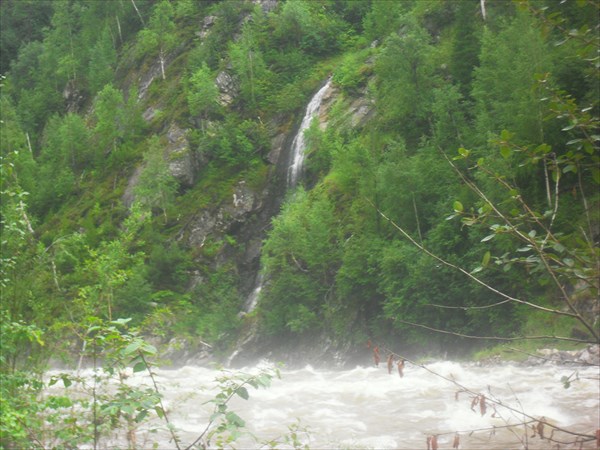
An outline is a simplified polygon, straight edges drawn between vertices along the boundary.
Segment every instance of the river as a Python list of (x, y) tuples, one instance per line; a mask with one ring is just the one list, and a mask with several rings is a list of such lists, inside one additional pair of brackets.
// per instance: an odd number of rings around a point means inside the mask
[[(439, 376), (454, 380), (460, 385), (537, 418), (543, 416), (547, 422), (572, 431), (594, 435), (599, 426), (598, 367), (575, 368), (552, 366), (527, 367), (507, 365), (485, 367), (445, 361), (426, 364), (428, 370), (407, 363), (402, 379), (395, 370), (389, 375), (384, 363), (377, 367), (359, 367), (349, 370), (323, 370), (307, 366), (298, 370), (281, 369), (281, 379), (274, 378), (269, 388), (249, 389), (249, 400), (235, 396), (228, 407), (245, 420), (247, 430), (257, 437), (243, 436), (232, 445), (236, 448), (261, 448), (260, 442), (281, 438), (291, 425), (299, 424), (298, 438), (312, 449), (427, 449), (427, 438), (436, 434), (440, 450), (452, 448), (457, 431), (461, 449), (523, 449), (549, 449), (557, 446), (537, 437), (530, 428), (524, 437), (523, 426), (500, 428), (508, 424), (520, 424), (523, 416), (500, 407), (496, 407), (496, 415), (488, 399), (486, 414), (482, 416), (479, 407), (471, 408), (473, 396), (461, 391), (459, 386)], [(177, 431), (182, 449), (192, 443), (206, 426), (213, 411), (213, 403), (205, 403), (217, 394), (215, 379), (224, 372), (210, 368), (186, 366), (178, 369), (155, 369), (156, 379), (170, 420)], [(154, 419), (139, 426), (137, 433), (137, 448), (176, 448), (164, 428), (156, 432), (149, 432), (150, 428), (162, 427), (161, 421)], [(151, 379), (141, 372), (129, 375), (127, 382), (132, 385), (151, 386)], [(98, 448), (123, 448), (125, 441), (122, 435), (117, 440), (105, 441)], [(554, 432), (554, 439), (572, 442), (576, 437)], [(569, 389), (564, 388), (560, 378), (569, 376), (575, 380)], [(595, 443), (591, 441), (583, 444), (586, 449), (595, 448)], [(257, 366), (242, 371), (256, 374)], [(91, 369), (81, 374), (90, 377)], [(291, 448), (281, 444), (276, 448)], [(546, 427), (545, 437), (551, 433)], [(56, 384), (52, 390), (61, 390)]]

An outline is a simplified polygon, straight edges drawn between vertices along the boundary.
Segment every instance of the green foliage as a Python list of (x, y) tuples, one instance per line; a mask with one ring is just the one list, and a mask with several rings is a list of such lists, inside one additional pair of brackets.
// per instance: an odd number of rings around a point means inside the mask
[(140, 31), (138, 43), (140, 47), (140, 54), (143, 56), (148, 55), (155, 55), (158, 53), (161, 59), (165, 58), (165, 53), (172, 49), (176, 42), (174, 33), (176, 28), (175, 24), (173, 20), (174, 14), (173, 6), (170, 1), (164, 0), (157, 3), (154, 7), (147, 27)]
[(152, 136), (148, 142), (148, 149), (144, 154), (144, 165), (134, 190), (138, 202), (143, 206), (150, 209), (156, 208), (161, 210), (166, 220), (167, 216), (167, 209), (174, 199), (178, 187), (177, 182), (171, 173), (163, 154), (163, 148), (158, 136)]
[(88, 70), (89, 71), (88, 80), (90, 91), (93, 94), (101, 90), (104, 86), (112, 81), (117, 58), (117, 56), (111, 36), (109, 27), (105, 27), (90, 51), (90, 60)]
[(539, 98), (534, 89), (535, 83), (535, 75), (551, 71), (547, 45), (535, 20), (525, 12), (521, 12), (511, 22), (496, 33), (490, 30), (484, 31), (480, 57), (480, 65), (475, 71), (472, 95), (476, 102), (477, 116), (477, 123), (480, 135), (485, 136), (486, 132), (499, 132), (503, 129), (509, 129), (527, 142), (535, 142), (542, 138), (544, 132), (542, 121), (544, 115)]
[(311, 195), (299, 188), (290, 198), (280, 216), (273, 221), (273, 228), (264, 246), (263, 262), (267, 278), (271, 281), (262, 301), (265, 317), (265, 325), (270, 332), (279, 333), (287, 329), (296, 333), (300, 333), (324, 326), (320, 321), (324, 316), (329, 293), (334, 281), (335, 267), (339, 252), (335, 231), (336, 219), (331, 202), (322, 192)]
[(257, 158), (268, 149), (270, 144), (267, 135), (265, 125), (261, 122), (248, 119), (240, 121), (234, 116), (230, 115), (224, 124), (220, 125), (216, 128), (208, 129), (207, 134), (206, 144), (210, 152), (209, 155), (218, 159), (227, 164), (240, 167), (251, 166)]
[(215, 342), (225, 345), (233, 339), (240, 322), (238, 315), (241, 305), (241, 297), (237, 288), (239, 279), (232, 266), (224, 266), (213, 272), (195, 288), (192, 294), (192, 311), (194, 311), (194, 318), (191, 322), (187, 319), (186, 324), (205, 340), (211, 342)]
[(377, 78), (377, 98), (378, 106), (383, 113), (382, 122), (394, 127), (400, 127), (400, 132), (409, 143), (416, 143), (426, 129), (426, 120), (431, 103), (431, 93), (436, 81), (431, 61), (432, 48), (429, 44), (430, 38), (425, 29), (420, 26), (413, 17), (403, 17), (400, 26), (400, 32), (391, 34), (376, 60), (375, 71)]
[(200, 69), (198, 69), (191, 75), (187, 89), (187, 100), (190, 113), (194, 116), (202, 116), (205, 120), (211, 113), (217, 109), (218, 91), (213, 76), (205, 62)]

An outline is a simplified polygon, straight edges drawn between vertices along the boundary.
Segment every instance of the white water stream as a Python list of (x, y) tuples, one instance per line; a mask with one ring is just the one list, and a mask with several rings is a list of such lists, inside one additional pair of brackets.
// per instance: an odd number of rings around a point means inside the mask
[(304, 133), (309, 128), (314, 117), (317, 115), (323, 99), (331, 84), (331, 79), (328, 79), (326, 83), (322, 86), (312, 98), (307, 106), (306, 110), (298, 131), (292, 143), (292, 161), (288, 170), (287, 182), (288, 188), (292, 188), (296, 187), (300, 175), (303, 167), (306, 146)]
[[(390, 375), (384, 367), (360, 367), (350, 370), (318, 370), (308, 366), (299, 370), (281, 370), (282, 378), (274, 380), (270, 388), (257, 390), (249, 389), (250, 397), (247, 401), (236, 396), (229, 407), (245, 420), (248, 429), (258, 440), (245, 436), (232, 445), (239, 449), (261, 448), (260, 442), (278, 438), (288, 432), (288, 426), (298, 422), (309, 430), (307, 435), (300, 433), (300, 438), (312, 449), (427, 449), (426, 436), (438, 434), (439, 449), (451, 449), (455, 431), (460, 433), (461, 449), (523, 449), (523, 426), (516, 426), (513, 430), (497, 429), (494, 435), (490, 428), (521, 423), (521, 416), (498, 407), (497, 411), (502, 417), (492, 418), (493, 410), (489, 405), (486, 415), (482, 417), (478, 408), (472, 411), (469, 395), (462, 392), (456, 401), (457, 386), (421, 368), (407, 364), (401, 379), (395, 371)], [(505, 404), (534, 416), (544, 416), (548, 422), (573, 431), (594, 435), (599, 426), (598, 367), (574, 368), (551, 366), (530, 367), (508, 366), (480, 367), (449, 362), (436, 362), (426, 365), (430, 369), (488, 397), (493, 395)], [(156, 370), (156, 377), (171, 422), (176, 429), (183, 448), (192, 443), (204, 429), (213, 410), (213, 404), (205, 403), (216, 395), (214, 378), (223, 373), (214, 369), (187, 366), (176, 370)], [(154, 419), (137, 430), (138, 448), (175, 449), (160, 420)], [(557, 448), (546, 441), (542, 441), (528, 430), (528, 449), (544, 449)], [(142, 373), (130, 375), (127, 382), (134, 385), (151, 387), (151, 379)], [(561, 385), (561, 376), (571, 376), (576, 370), (579, 377), (568, 390)], [(122, 436), (120, 441), (102, 442), (101, 448), (123, 448), (126, 442)], [(575, 437), (556, 432), (553, 438), (572, 442)], [(163, 426), (163, 431), (149, 433), (149, 427)], [(586, 442), (582, 448), (593, 449), (595, 442)], [(245, 372), (256, 372), (258, 368), (252, 367)], [(484, 429), (488, 431), (477, 431), (469, 436), (470, 431)], [(57, 383), (51, 390), (60, 390)], [(291, 448), (279, 444), (276, 448)]]
[[(314, 117), (317, 116), (323, 99), (327, 91), (331, 85), (331, 78), (329, 78), (325, 84), (317, 91), (308, 104), (304, 115), (298, 130), (292, 142), (291, 151), (292, 151), (291, 162), (287, 170), (287, 188), (291, 189), (295, 188), (301, 175), (304, 163), (306, 146), (304, 133), (309, 128)], [(263, 287), (264, 279), (263, 275), (259, 273), (256, 279), (253, 290), (245, 302), (242, 313), (248, 313), (253, 311), (258, 303), (260, 293)], [(236, 356), (238, 351), (236, 349), (229, 359), (231, 361)]]

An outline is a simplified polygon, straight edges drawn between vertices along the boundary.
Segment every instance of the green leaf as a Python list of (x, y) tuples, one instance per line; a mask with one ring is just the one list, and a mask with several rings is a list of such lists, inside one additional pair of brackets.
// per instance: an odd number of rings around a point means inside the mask
[(160, 419), (163, 419), (165, 415), (163, 409), (159, 406), (155, 406), (155, 408), (154, 409), (157, 415)]
[(491, 256), (490, 250), (489, 252), (488, 250), (484, 255), (482, 261), (482, 265), (483, 267), (487, 267), (489, 263)]
[(133, 319), (129, 318), (120, 318), (110, 322), (111, 324), (120, 325), (124, 325), (131, 321)]
[(158, 352), (157, 351), (156, 347), (152, 346), (152, 345), (145, 342), (144, 342), (142, 346), (141, 347), (141, 351), (149, 355), (154, 355)]
[(245, 425), (245, 421), (234, 412), (230, 411), (225, 415), (225, 417), (228, 423), (236, 426), (237, 427), (244, 427)]
[(467, 157), (470, 155), (470, 150), (468, 150), (462, 147), (461, 146), (458, 150), (459, 155), (466, 158)]
[(456, 199), (453, 204), (454, 211), (458, 212), (462, 212), (464, 209), (464, 208), (461, 202), (457, 200)]
[(133, 370), (134, 373), (145, 371), (147, 368), (147, 366), (145, 362), (141, 361), (134, 365)]
[(148, 414), (148, 411), (146, 410), (141, 410), (137, 415), (134, 420), (136, 423), (140, 423)]
[(130, 344), (123, 350), (123, 355), (127, 355), (131, 354), (135, 352), (141, 347), (142, 343), (142, 341), (138, 340), (136, 340)]
[(482, 241), (479, 242), (486, 242), (494, 238), (495, 236), (495, 234), (491, 234), (487, 236), (480, 240)]
[(61, 378), (63, 382), (64, 387), (67, 388), (71, 386), (72, 385), (72, 381), (71, 380), (67, 375), (62, 375)]
[(573, 259), (569, 258), (564, 258), (563, 260), (564, 264), (565, 264), (569, 267), (573, 267), (575, 263)]
[(242, 386), (241, 386), (236, 390), (236, 394), (245, 400), (248, 400), (249, 396), (248, 392), (246, 388)]
[(511, 155), (512, 151), (509, 147), (503, 146), (500, 149), (501, 156), (506, 159), (508, 159)]

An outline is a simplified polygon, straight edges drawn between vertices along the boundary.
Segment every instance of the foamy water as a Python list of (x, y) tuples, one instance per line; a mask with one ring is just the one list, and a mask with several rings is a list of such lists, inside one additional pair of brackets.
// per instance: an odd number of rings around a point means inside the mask
[[(299, 433), (300, 439), (312, 449), (346, 448), (399, 449), (427, 449), (427, 436), (438, 435), (440, 449), (451, 448), (455, 432), (459, 432), (462, 449), (522, 449), (526, 438), (529, 449), (556, 448), (547, 441), (542, 441), (529, 430), (525, 439), (523, 427), (492, 429), (510, 424), (520, 424), (523, 416), (500, 407), (496, 407), (497, 417), (492, 417), (494, 412), (489, 402), (486, 414), (482, 417), (479, 408), (471, 409), (471, 396), (463, 391), (456, 397), (458, 386), (419, 367), (407, 364), (402, 379), (395, 370), (389, 375), (384, 363), (379, 367), (359, 367), (349, 370), (320, 370), (308, 366), (299, 370), (281, 370), (281, 379), (275, 379), (268, 389), (249, 389), (250, 399), (235, 397), (229, 407), (246, 421), (248, 431), (257, 437), (243, 436), (234, 444), (235, 448), (260, 448), (260, 442), (281, 438), (293, 423), (307, 429), (307, 433)], [(550, 423), (574, 431), (592, 435), (599, 427), (599, 405), (598, 368), (534, 367), (503, 366), (479, 367), (451, 362), (437, 362), (427, 365), (428, 369), (486, 397), (494, 397), (503, 403), (537, 418), (543, 416)], [(217, 394), (215, 377), (222, 375), (221, 371), (208, 368), (188, 366), (172, 370), (156, 369), (156, 380), (164, 397), (164, 403), (183, 449), (192, 443), (205, 428), (213, 411), (213, 404), (207, 402)], [(157, 418), (141, 425), (137, 431), (137, 444), (141, 448), (175, 449), (166, 430), (150, 433), (149, 429), (162, 424)], [(126, 379), (130, 385), (152, 386), (148, 375), (137, 373)], [(563, 387), (560, 377), (572, 375), (576, 370), (579, 377), (568, 390)], [(124, 445), (124, 436), (116, 440), (104, 441), (103, 448), (118, 448)], [(575, 437), (555, 432), (554, 438), (572, 443)], [(255, 374), (260, 369), (252, 367), (241, 371)], [(582, 448), (594, 448), (595, 442), (586, 442)], [(279, 444), (276, 448), (291, 448)], [(92, 376), (88, 370), (83, 376)]]

